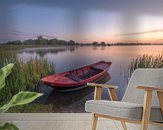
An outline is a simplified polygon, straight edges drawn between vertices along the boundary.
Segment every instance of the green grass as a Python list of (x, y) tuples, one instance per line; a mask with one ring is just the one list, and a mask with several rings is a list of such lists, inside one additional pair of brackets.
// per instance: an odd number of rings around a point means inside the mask
[(0, 51), (3, 50), (3, 51), (6, 50), (13, 50), (11, 51), (16, 50), (27, 48), (30, 48), (37, 47), (35, 48), (40, 47), (49, 47), (49, 46), (53, 47), (60, 46), (64, 46), (62, 45), (58, 45), (60, 44), (54, 45), (36, 45), (38, 44), (34, 45), (10, 45), (4, 44), (0, 44)]
[(161, 54), (157, 55), (153, 55), (155, 56), (151, 55), (143, 55), (138, 57), (134, 59), (133, 60), (130, 64), (129, 67), (129, 77), (130, 77), (134, 70), (138, 68), (163, 68), (163, 55)]
[(53, 105), (51, 104), (42, 104), (36, 103), (38, 104), (34, 103), (32, 103), (30, 104), (21, 106), (17, 106), (9, 109), (7, 112), (10, 113), (48, 113), (53, 112)]
[(20, 91), (34, 91), (38, 92), (40, 84), (40, 78), (47, 75), (55, 73), (54, 70), (54, 65), (48, 62), (46, 58), (38, 58), (36, 57), (27, 61), (26, 62), (21, 59), (18, 59), (17, 55), (16, 57), (17, 50), (8, 51), (4, 50), (1, 50), (0, 53), (0, 67), (2, 67), (8, 64), (9, 63), (14, 63), (14, 67), (11, 74), (7, 79), (6, 83), (6, 87), (1, 90), (0, 93), (0, 104), (2, 104), (7, 101), (14, 95)]

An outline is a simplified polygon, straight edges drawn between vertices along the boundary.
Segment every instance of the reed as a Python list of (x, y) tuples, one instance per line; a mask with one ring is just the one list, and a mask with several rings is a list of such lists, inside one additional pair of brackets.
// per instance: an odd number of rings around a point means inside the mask
[(16, 50), (27, 48), (40, 47), (47, 47), (47, 45), (36, 45), (38, 44), (34, 45), (10, 45), (4, 44), (0, 44), (0, 50), (13, 50), (11, 51)]
[(133, 59), (129, 66), (129, 76), (130, 78), (132, 74), (135, 69), (140, 68), (163, 68), (163, 56), (162, 54), (156, 55), (149, 55), (145, 54), (141, 56), (136, 57), (138, 58)]
[(40, 84), (40, 78), (47, 75), (54, 73), (54, 66), (53, 64), (48, 62), (46, 58), (38, 58), (36, 57), (27, 61), (23, 61), (23, 59), (18, 59), (16, 55), (16, 52), (5, 51), (1, 51), (0, 54), (0, 67), (7, 65), (9, 63), (14, 63), (14, 67), (12, 72), (10, 76), (7, 78), (6, 83), (6, 87), (1, 90), (0, 95), (0, 102), (2, 103), (8, 100), (14, 95), (20, 91), (34, 91), (38, 92)]

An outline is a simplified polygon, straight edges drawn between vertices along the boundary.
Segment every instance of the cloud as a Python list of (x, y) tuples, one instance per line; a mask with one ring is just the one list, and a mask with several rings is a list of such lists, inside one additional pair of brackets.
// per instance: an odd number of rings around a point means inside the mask
[[(38, 7), (53, 8), (62, 8), (71, 12), (71, 14), (70, 18), (72, 21), (72, 31), (74, 31), (74, 40), (76, 36), (77, 37), (81, 37), (83, 36), (79, 34), (84, 34), (85, 32), (85, 27), (83, 23), (86, 22), (85, 16), (86, 16), (88, 12), (86, 11), (97, 11), (114, 12), (119, 13), (122, 15), (123, 19), (122, 23), (124, 28), (120, 29), (123, 31), (129, 30), (132, 32), (136, 32), (136, 33), (119, 34), (116, 36), (142, 35), (148, 33), (155, 33), (153, 29), (153, 32), (146, 31), (148, 32), (137, 32), (138, 24), (137, 19), (139, 16), (144, 15), (154, 15), (163, 16), (162, 11), (163, 13), (163, 7), (162, 9), (163, 1), (163, 0), (1, 0), (0, 9), (1, 7), (0, 14), (0, 33), (5, 32), (9, 30), (16, 30), (17, 28), (17, 20), (16, 11), (20, 11), (24, 9), (23, 8), (19, 9), (22, 5), (26, 6), (27, 8), (31, 6), (35, 7), (40, 6)], [(23, 33), (19, 35), (29, 35), (27, 34), (23, 34)], [(8, 34), (9, 36), (7, 37), (12, 37), (12, 35)]]
[(49, 35), (42, 34), (34, 33), (29, 33), (17, 30), (13, 30), (9, 33), (15, 34), (14, 35), (27, 36), (36, 38), (36, 37), (40, 35), (46, 38), (55, 39), (56, 37)]
[(161, 41), (159, 42), (163, 41), (163, 39), (158, 39), (154, 41)]
[(140, 32), (129, 33), (125, 33), (112, 35), (113, 36), (127, 36), (140, 35), (148, 34), (152, 33), (156, 33), (163, 32), (163, 29), (155, 29), (157, 30), (152, 30)]
[(54, 7), (66, 8), (78, 11), (79, 10), (84, 10), (82, 11), (89, 10), (103, 10), (119, 12), (124, 13), (122, 12), (132, 14), (132, 13), (137, 14), (143, 14), (143, 13), (147, 14), (151, 14), (162, 15), (163, 10), (162, 6), (163, 4), (163, 0), (22, 0), (2, 0), (1, 3), (0, 7), (7, 7), (16, 6), (20, 4), (23, 4), (35, 6)]
[(79, 10), (103, 10), (114, 11), (123, 12), (127, 13), (126, 12), (138, 14), (142, 13), (149, 14), (154, 14), (154, 13), (158, 15), (158, 14), (162, 15), (163, 7), (162, 9), (163, 1), (161, 0), (30, 0), (26, 3), (28, 4), (37, 6), (41, 5), (39, 6), (57, 7), (75, 9), (76, 11)]

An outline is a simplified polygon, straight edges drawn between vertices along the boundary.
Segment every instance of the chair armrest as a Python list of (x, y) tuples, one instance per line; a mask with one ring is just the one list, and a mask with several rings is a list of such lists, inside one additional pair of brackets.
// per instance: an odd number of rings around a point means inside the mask
[(108, 90), (109, 95), (112, 101), (117, 101), (118, 99), (116, 93), (116, 89), (119, 87), (116, 86), (103, 84), (89, 83), (87, 83), (87, 86), (90, 86), (95, 87), (94, 100), (100, 100), (101, 98), (102, 88), (107, 88)]
[(113, 89), (117, 89), (119, 87), (116, 86), (103, 84), (91, 83), (87, 83), (87, 86), (96, 87), (104, 88)]
[(142, 89), (146, 91), (154, 91), (163, 92), (163, 89), (158, 87), (154, 87), (146, 86), (138, 86), (137, 89)]

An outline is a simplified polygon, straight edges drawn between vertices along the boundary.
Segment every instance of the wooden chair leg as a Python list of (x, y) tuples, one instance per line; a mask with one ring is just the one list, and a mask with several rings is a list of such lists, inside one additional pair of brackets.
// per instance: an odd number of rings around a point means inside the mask
[(147, 130), (148, 124), (149, 124), (150, 116), (151, 109), (152, 95), (152, 91), (145, 91), (144, 102), (143, 111), (143, 115), (141, 124), (142, 126), (141, 125), (141, 130)]
[(146, 124), (145, 121), (143, 121), (143, 123), (141, 125), (141, 130), (147, 130), (148, 126), (147, 122)]
[(98, 118), (93, 112), (92, 126), (92, 130), (96, 130)]
[(121, 121), (122, 126), (124, 130), (127, 130), (127, 126), (126, 126), (125, 122)]
[(161, 110), (161, 111), (163, 115), (163, 92), (157, 92), (158, 97)]

